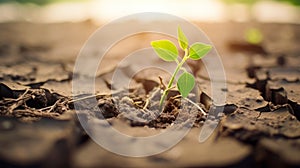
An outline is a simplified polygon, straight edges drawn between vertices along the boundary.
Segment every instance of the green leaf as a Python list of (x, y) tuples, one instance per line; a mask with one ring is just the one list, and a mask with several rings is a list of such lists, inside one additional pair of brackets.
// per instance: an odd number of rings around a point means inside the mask
[(178, 51), (176, 46), (171, 41), (167, 40), (156, 40), (158, 41), (153, 41), (152, 40), (151, 45), (154, 49), (158, 56), (162, 59), (166, 61), (175, 61), (177, 59), (178, 55)]
[(178, 42), (181, 48), (184, 50), (188, 48), (188, 40), (186, 36), (183, 32), (181, 28), (180, 27), (179, 25), (178, 27), (178, 33), (177, 31), (178, 35)]
[(195, 83), (195, 79), (194, 79), (193, 75), (187, 72), (184, 72), (179, 78), (177, 82), (177, 86), (180, 93), (181, 93), (182, 97), (186, 98), (190, 92), (194, 87)]
[(190, 47), (189, 56), (191, 59), (196, 60), (200, 59), (206, 55), (212, 48), (212, 47), (213, 46), (202, 43), (197, 42), (195, 43)]

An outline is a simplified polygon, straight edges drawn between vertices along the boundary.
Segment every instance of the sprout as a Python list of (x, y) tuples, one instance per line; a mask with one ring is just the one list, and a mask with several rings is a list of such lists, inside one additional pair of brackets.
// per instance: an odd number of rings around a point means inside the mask
[(168, 40), (162, 40), (152, 41), (151, 44), (155, 51), (158, 56), (165, 61), (171, 62), (174, 61), (178, 64), (168, 84), (166, 89), (164, 90), (160, 100), (160, 109), (162, 109), (163, 104), (167, 95), (169, 91), (172, 87), (174, 80), (176, 76), (179, 72), (180, 70), (184, 70), (177, 81), (177, 87), (180, 93), (183, 98), (186, 98), (188, 95), (192, 90), (194, 88), (195, 82), (194, 76), (186, 71), (182, 66), (188, 59), (197, 60), (201, 59), (203, 57), (211, 50), (212, 46), (210, 45), (198, 42), (195, 43), (190, 46), (187, 38), (180, 27), (178, 25), (178, 33), (177, 31), (178, 39), (178, 43), (180, 47), (184, 52), (184, 56), (180, 62), (179, 63), (178, 56), (178, 50), (175, 44), (172, 42)]

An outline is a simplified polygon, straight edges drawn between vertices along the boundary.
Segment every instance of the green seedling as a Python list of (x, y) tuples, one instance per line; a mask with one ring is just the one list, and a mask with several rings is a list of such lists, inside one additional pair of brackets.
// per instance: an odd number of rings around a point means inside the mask
[(151, 44), (156, 53), (162, 60), (170, 62), (175, 61), (177, 64), (177, 66), (171, 77), (171, 78), (167, 86), (164, 90), (160, 100), (160, 109), (161, 109), (170, 89), (173, 88), (173, 83), (177, 75), (180, 71), (183, 71), (177, 81), (177, 87), (182, 97), (185, 99), (194, 87), (195, 83), (195, 79), (193, 75), (189, 73), (186, 69), (182, 67), (185, 62), (189, 59), (194, 60), (198, 60), (204, 57), (213, 47), (210, 45), (198, 42), (195, 43), (190, 46), (187, 38), (182, 30), (178, 25), (177, 37), (178, 35), (178, 43), (181, 49), (184, 51), (184, 55), (180, 62), (178, 58), (178, 50), (175, 44), (169, 40), (162, 40), (152, 41)]

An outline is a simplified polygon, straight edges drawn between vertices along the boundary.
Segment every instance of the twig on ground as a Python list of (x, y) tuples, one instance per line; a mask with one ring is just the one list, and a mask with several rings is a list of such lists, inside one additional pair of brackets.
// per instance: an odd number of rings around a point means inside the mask
[[(47, 113), (49, 113), (54, 110), (55, 107), (57, 107), (57, 104), (60, 103), (61, 103), (61, 101), (65, 98), (61, 98), (57, 100), (53, 105), (42, 108), (37, 111), (41, 112), (47, 110)], [(68, 101), (64, 101), (62, 102), (63, 104), (67, 102)]]
[(60, 115), (59, 113), (45, 113), (37, 111), (25, 110), (14, 110), (12, 113), (13, 115), (18, 116), (26, 116), (41, 117), (47, 117), (51, 118), (56, 117)]
[(30, 99), (32, 97), (30, 96), (25, 97), (27, 94), (29, 90), (30, 89), (26, 89), (25, 91), (21, 96), (14, 100), (16, 103), (15, 103), (8, 107), (8, 109), (7, 109), (9, 113), (13, 113), (13, 110), (17, 108), (25, 102), (23, 101), (26, 101)]

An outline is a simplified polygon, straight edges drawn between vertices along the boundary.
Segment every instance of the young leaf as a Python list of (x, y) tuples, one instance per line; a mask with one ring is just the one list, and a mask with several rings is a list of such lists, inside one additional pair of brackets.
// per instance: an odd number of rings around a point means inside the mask
[(181, 28), (180, 27), (179, 25), (178, 27), (178, 33), (177, 31), (178, 35), (178, 42), (181, 48), (184, 50), (188, 48), (188, 40), (186, 36), (183, 32)]
[(198, 43), (194, 43), (190, 48), (189, 53), (189, 58), (194, 59), (192, 60), (196, 60), (200, 59), (206, 55), (212, 48), (212, 46), (210, 45), (205, 44), (197, 42)]
[(154, 49), (158, 56), (162, 59), (166, 61), (175, 61), (177, 59), (178, 55), (178, 51), (176, 47), (171, 41), (167, 40), (156, 40), (158, 41), (153, 41), (152, 40), (151, 45)]
[(182, 97), (186, 98), (190, 92), (194, 87), (195, 83), (195, 79), (194, 79), (193, 75), (187, 72), (184, 72), (179, 78), (177, 82), (177, 86), (180, 93), (181, 93)]

